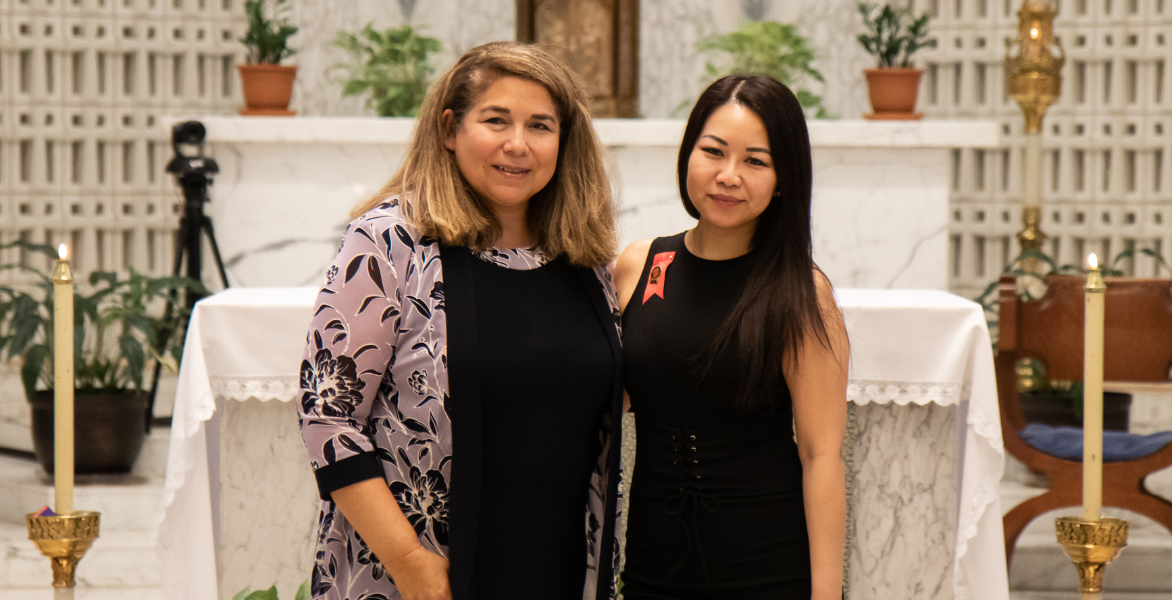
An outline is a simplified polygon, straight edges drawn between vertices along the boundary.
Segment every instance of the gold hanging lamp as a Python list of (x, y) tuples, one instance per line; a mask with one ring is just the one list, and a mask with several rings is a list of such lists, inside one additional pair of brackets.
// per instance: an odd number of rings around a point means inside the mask
[(1023, 0), (1022, 8), (1018, 12), (1019, 25), (1017, 37), (1008, 50), (1005, 61), (1006, 82), (1008, 93), (1019, 105), (1024, 115), (1026, 140), (1022, 199), (1023, 211), (1022, 217), (1023, 229), (1017, 235), (1023, 250), (1039, 248), (1045, 237), (1040, 228), (1042, 192), (1042, 151), (1041, 144), (1042, 122), (1048, 109), (1060, 95), (1062, 82), (1061, 69), (1065, 61), (1065, 54), (1060, 42), (1054, 37), (1054, 20), (1057, 13), (1053, 0)]

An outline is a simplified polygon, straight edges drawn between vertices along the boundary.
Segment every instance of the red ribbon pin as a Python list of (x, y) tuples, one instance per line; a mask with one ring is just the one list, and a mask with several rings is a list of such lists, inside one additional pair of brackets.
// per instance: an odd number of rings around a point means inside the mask
[(645, 289), (645, 293), (643, 299), (643, 305), (653, 296), (659, 296), (662, 300), (664, 297), (664, 286), (666, 271), (674, 258), (676, 252), (672, 252), (664, 252), (656, 254), (654, 258)]

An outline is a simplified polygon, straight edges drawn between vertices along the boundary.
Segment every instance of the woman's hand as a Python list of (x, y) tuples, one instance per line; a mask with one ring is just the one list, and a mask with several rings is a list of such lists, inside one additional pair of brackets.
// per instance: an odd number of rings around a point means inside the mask
[(449, 561), (422, 546), (413, 527), (405, 517), (384, 480), (378, 477), (336, 489), (331, 495), (343, 514), (386, 568), (404, 600), (452, 600), (448, 576)]
[(448, 575), (449, 571), (449, 561), (421, 546), (417, 547), (385, 565), (395, 583), (400, 594), (404, 600), (452, 600)]

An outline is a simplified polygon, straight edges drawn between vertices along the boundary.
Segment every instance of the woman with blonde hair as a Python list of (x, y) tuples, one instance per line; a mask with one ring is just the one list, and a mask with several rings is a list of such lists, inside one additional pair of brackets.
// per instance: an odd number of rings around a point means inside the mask
[(603, 599), (613, 594), (618, 456), (617, 430), (621, 408), (620, 359), (614, 295), (605, 267), (615, 253), (614, 210), (598, 141), (590, 123), (587, 94), (566, 66), (534, 46), (499, 41), (472, 49), (434, 83), (425, 100), (405, 158), (391, 181), (374, 197), (357, 208), (317, 300), (301, 370), (300, 426), (323, 500), (311, 589), (315, 599)]

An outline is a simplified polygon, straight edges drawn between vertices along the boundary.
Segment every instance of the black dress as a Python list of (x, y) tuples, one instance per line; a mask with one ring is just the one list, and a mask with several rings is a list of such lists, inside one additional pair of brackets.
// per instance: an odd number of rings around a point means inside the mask
[[(623, 592), (626, 600), (731, 598), (808, 599), (810, 594), (809, 551), (802, 492), (802, 469), (793, 435), (791, 398), (785, 384), (775, 391), (775, 409), (750, 414), (733, 407), (739, 379), (739, 353), (735, 347), (725, 350), (701, 378), (695, 361), (707, 348), (719, 324), (729, 314), (746, 282), (748, 255), (725, 261), (706, 261), (687, 252), (683, 233), (653, 241), (639, 282), (623, 314), (624, 380), (635, 415), (637, 438), (636, 460), (630, 493)], [(644, 296), (657, 254), (675, 252), (666, 270), (659, 274), (663, 294)]]
[(483, 461), (480, 500), (480, 528), (475, 556), (474, 590), (476, 600), (539, 598), (546, 600), (582, 600), (587, 552), (582, 507), (600, 448), (599, 432), (603, 416), (612, 406), (612, 377), (614, 361), (608, 337), (574, 268), (561, 258), (531, 270), (507, 269), (476, 258), (471, 260), (471, 273), (475, 288), (477, 342), (482, 419), (480, 455)]

